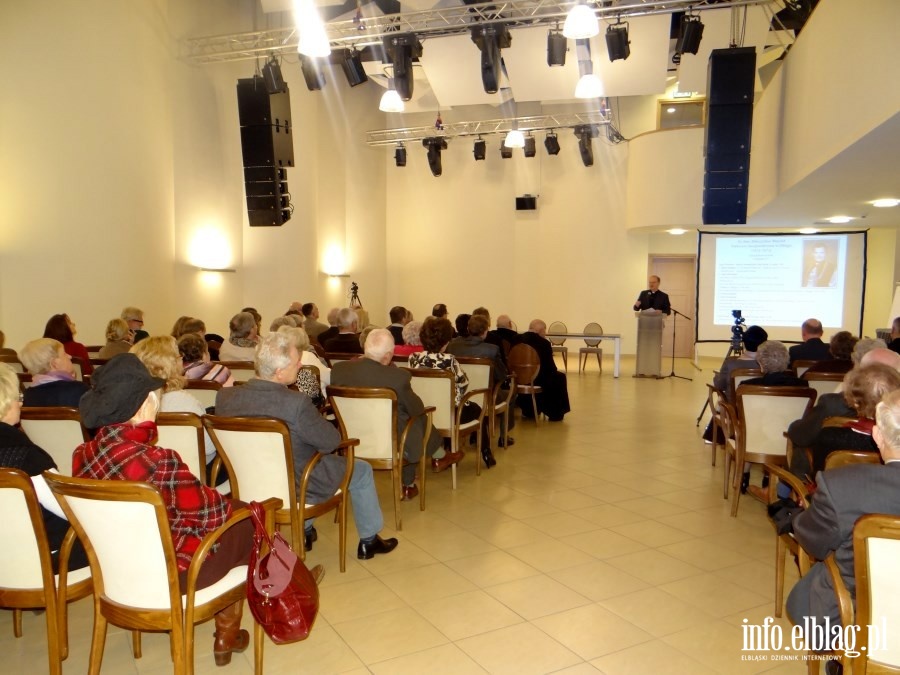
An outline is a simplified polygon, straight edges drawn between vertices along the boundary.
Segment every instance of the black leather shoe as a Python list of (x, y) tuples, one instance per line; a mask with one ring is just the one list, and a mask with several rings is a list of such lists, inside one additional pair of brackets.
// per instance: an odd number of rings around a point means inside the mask
[(482, 449), (482, 456), (484, 463), (487, 468), (490, 468), (496, 465), (496, 461), (494, 457), (490, 448), (487, 447)]
[(360, 559), (371, 559), (377, 554), (385, 554), (390, 552), (396, 548), (399, 541), (395, 538), (382, 539), (380, 536), (376, 535), (374, 539), (367, 543), (361, 540), (358, 546), (357, 557)]
[(749, 486), (750, 477), (750, 473), (748, 472), (742, 474), (742, 478), (741, 482), (740, 487), (741, 494), (746, 494)]
[(317, 530), (313, 527), (305, 532), (304, 543), (304, 547), (307, 552), (312, 550), (314, 541), (317, 541)]
[(509, 447), (515, 444), (515, 440), (512, 436), (508, 436), (505, 438), (499, 438), (498, 443), (499, 447)]

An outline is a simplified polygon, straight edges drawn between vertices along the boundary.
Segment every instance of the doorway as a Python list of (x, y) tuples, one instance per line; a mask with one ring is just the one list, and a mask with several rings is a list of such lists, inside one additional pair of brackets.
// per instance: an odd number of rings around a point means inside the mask
[(661, 277), (660, 289), (668, 294), (672, 308), (690, 319), (672, 314), (666, 319), (663, 333), (662, 358), (671, 358), (673, 346), (672, 336), (674, 327), (676, 331), (675, 352), (676, 358), (692, 358), (695, 332), (694, 324), (696, 301), (696, 257), (691, 255), (651, 255), (649, 262), (649, 274)]

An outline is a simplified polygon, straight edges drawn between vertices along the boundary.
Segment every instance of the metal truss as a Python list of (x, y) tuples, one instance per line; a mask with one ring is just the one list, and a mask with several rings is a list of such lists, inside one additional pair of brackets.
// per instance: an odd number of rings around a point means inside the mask
[(371, 146), (383, 146), (396, 144), (417, 142), (429, 137), (441, 137), (448, 140), (458, 137), (473, 137), (495, 134), (505, 134), (515, 128), (523, 132), (545, 131), (572, 128), (581, 125), (610, 125), (610, 114), (609, 109), (604, 107), (597, 111), (551, 114), (513, 118), (447, 123), (438, 127), (434, 125), (428, 126), (366, 131), (366, 143)]
[[(326, 29), (332, 48), (362, 47), (380, 44), (383, 37), (399, 32), (413, 32), (421, 39), (467, 33), (474, 25), (503, 23), (509, 28), (560, 24), (574, 3), (557, 0), (510, 0), (503, 2), (483, 3), (372, 17), (326, 22)], [(295, 54), (298, 40), (297, 29), (292, 27), (225, 35), (189, 38), (182, 43), (183, 57), (196, 64), (246, 60), (268, 55)], [(704, 10), (763, 5), (779, 5), (776, 0), (651, 0), (612, 4), (605, 0), (598, 0), (592, 5), (597, 17), (615, 20), (648, 15), (689, 11), (696, 13)]]

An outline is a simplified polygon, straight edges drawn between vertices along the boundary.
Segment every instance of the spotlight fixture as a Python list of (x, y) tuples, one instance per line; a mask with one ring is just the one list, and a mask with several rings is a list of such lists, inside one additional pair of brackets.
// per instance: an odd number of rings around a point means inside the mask
[(616, 24), (609, 26), (606, 33), (606, 39), (608, 54), (610, 61), (620, 60), (626, 60), (630, 55), (630, 45), (628, 31), (628, 23), (621, 23), (621, 21)]
[(321, 69), (318, 60), (306, 55), (300, 55), (300, 64), (306, 85), (309, 91), (314, 91), (321, 90), (324, 86), (326, 82), (324, 74)]
[(524, 156), (527, 158), (534, 158), (536, 155), (536, 142), (534, 137), (529, 134), (524, 140)]
[(430, 169), (434, 177), (439, 177), (442, 175), (442, 170), (441, 151), (447, 148), (447, 142), (445, 138), (441, 137), (429, 137), (422, 140), (423, 146), (427, 148), (427, 157)]
[(512, 158), (513, 153), (512, 148), (505, 145), (505, 143), (500, 143), (500, 152), (502, 159), (508, 159)]
[(414, 33), (401, 33), (403, 34), (390, 35), (383, 38), (383, 44), (386, 56), (393, 65), (393, 73), (395, 88), (401, 100), (408, 101), (412, 98), (414, 86), (413, 66), (412, 61), (422, 55), (422, 45)]
[(599, 34), (599, 24), (596, 16), (591, 8), (584, 4), (577, 4), (568, 12), (563, 29), (563, 35), (568, 38), (573, 39), (581, 39), (593, 37)]
[(680, 21), (678, 36), (676, 40), (674, 59), (676, 56), (680, 61), (680, 56), (685, 53), (697, 54), (702, 38), (704, 26), (699, 17), (685, 14)]
[(582, 161), (585, 167), (591, 167), (593, 164), (593, 159), (592, 138), (599, 137), (599, 127), (596, 125), (576, 125), (573, 130), (575, 135), (579, 140), (579, 149)]
[(471, 38), (481, 51), (481, 72), (484, 91), (489, 94), (495, 93), (499, 90), (502, 73), (502, 68), (500, 52), (511, 45), (511, 35), (504, 24), (477, 26), (471, 29)]
[(404, 104), (396, 90), (393, 77), (388, 79), (388, 88), (382, 95), (379, 105), (379, 109), (384, 112), (397, 113), (403, 112), (405, 108)]
[(265, 83), (266, 89), (269, 94), (281, 93), (287, 91), (287, 88), (281, 72), (280, 66), (276, 58), (273, 55), (262, 68), (262, 72)]
[(473, 148), (473, 152), (475, 160), (477, 161), (486, 159), (486, 142), (479, 136), (477, 140), (474, 143)]
[(394, 155), (396, 167), (405, 167), (407, 158), (407, 151), (405, 147), (401, 141), (395, 151)]
[(341, 65), (347, 80), (350, 87), (354, 87), (364, 83), (368, 80), (361, 58), (360, 53), (355, 49), (350, 49), (341, 63)]
[(295, 4), (294, 20), (299, 32), (298, 51), (301, 55), (322, 58), (330, 55), (331, 49), (324, 23), (319, 15), (313, 0), (298, 0)]
[(558, 155), (560, 151), (560, 145), (556, 133), (552, 130), (546, 135), (544, 143), (548, 155)]
[(881, 199), (877, 199), (872, 202), (872, 206), (879, 208), (889, 208), (898, 206), (900, 204), (900, 200), (893, 198), (885, 198)]
[(567, 37), (557, 30), (548, 31), (547, 40), (547, 63), (549, 67), (558, 66), (564, 66), (566, 59), (566, 53), (568, 49)]
[(509, 148), (524, 148), (525, 144), (525, 138), (521, 131), (513, 129), (509, 131), (504, 140), (503, 145)]

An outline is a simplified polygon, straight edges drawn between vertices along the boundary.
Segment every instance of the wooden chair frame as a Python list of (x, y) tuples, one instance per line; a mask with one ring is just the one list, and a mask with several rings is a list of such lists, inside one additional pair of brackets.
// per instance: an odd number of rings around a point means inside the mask
[(216, 381), (202, 380), (188, 380), (185, 385), (184, 390), (196, 397), (205, 409), (215, 406), (215, 402), (218, 391), (222, 388), (222, 384)]
[[(586, 365), (589, 354), (596, 354), (598, 361), (598, 368), (602, 373), (602, 348), (599, 347), (603, 339), (597, 338), (587, 338), (583, 338), (585, 343), (584, 347), (579, 348), (579, 372), (582, 372)], [(598, 322), (590, 322), (584, 328), (583, 333), (587, 335), (602, 335), (604, 330)]]
[[(568, 347), (565, 346), (566, 338), (548, 338), (551, 344), (553, 353), (561, 355), (564, 363), (564, 369), (567, 373), (567, 363)], [(566, 324), (560, 321), (553, 321), (547, 330), (549, 334), (564, 334), (569, 332)]]
[(227, 367), (230, 370), (235, 381), (245, 382), (255, 376), (255, 365), (253, 361), (214, 361), (213, 363)]
[(508, 368), (515, 378), (515, 390), (516, 394), (530, 395), (534, 409), (536, 426), (540, 424), (540, 413), (536, 400), (536, 394), (543, 392), (542, 387), (533, 384), (540, 371), (540, 361), (536, 350), (528, 344), (520, 343), (511, 348), (507, 357)]

